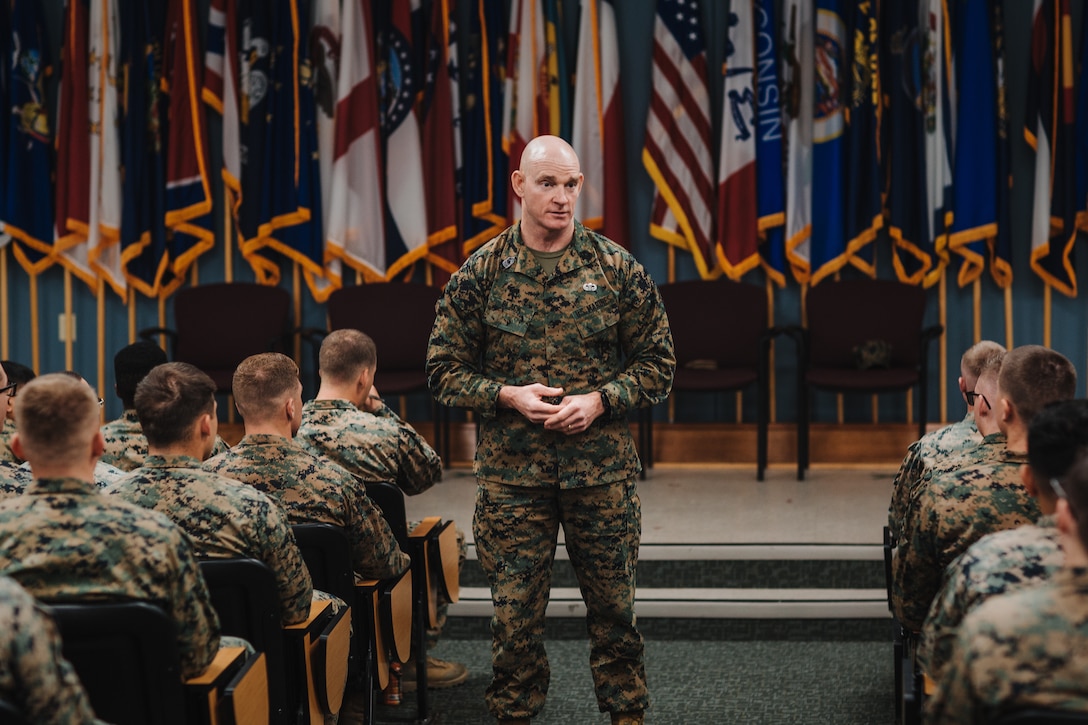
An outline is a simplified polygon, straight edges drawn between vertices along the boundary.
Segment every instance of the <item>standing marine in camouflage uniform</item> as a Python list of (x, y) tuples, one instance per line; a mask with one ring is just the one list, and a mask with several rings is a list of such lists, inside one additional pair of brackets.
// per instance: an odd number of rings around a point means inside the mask
[(939, 679), (956, 636), (956, 631), (966, 614), (988, 598), (1046, 580), (1061, 567), (1062, 557), (1054, 515), (1057, 498), (1048, 480), (1065, 476), (1082, 448), (1088, 447), (1088, 400), (1071, 400), (1048, 405), (1030, 423), (1028, 437), (1028, 465), (1022, 468), (1024, 487), (1035, 499), (1043, 515), (1035, 525), (1026, 525), (988, 535), (976, 542), (947, 569), (943, 588), (933, 603), (923, 628), (923, 637), (917, 656), (924, 670), (933, 679)]
[(15, 398), (20, 387), (37, 376), (31, 368), (13, 361), (5, 360), (0, 362), (0, 400), (6, 401), (6, 412), (0, 432), (0, 462), (21, 462), (10, 448), (11, 439), (16, 431), (14, 415)]
[[(377, 351), (373, 340), (363, 332), (351, 328), (332, 331), (322, 342), (319, 354), (320, 387), (315, 399), (305, 404), (297, 441), (316, 455), (323, 456), (337, 462), (363, 483), (384, 482), (393, 484), (409, 495), (421, 494), (442, 479), (442, 464), (439, 456), (421, 435), (383, 402), (374, 386), (377, 364)], [(429, 687), (438, 689), (462, 684), (469, 677), (465, 665), (427, 656), (427, 677)], [(446, 620), (449, 602), (440, 601), (436, 614), (437, 626), (428, 632), (428, 650), (435, 645)], [(415, 662), (413, 658), (403, 669), (402, 689), (409, 691), (416, 686)], [(466, 547), (463, 533), (458, 528), (459, 573), (463, 567)], [(407, 522), (409, 532), (419, 522)]]
[(926, 703), (927, 721), (944, 725), (990, 722), (1014, 710), (1033, 708), (1088, 712), (1088, 623), (1088, 454), (1081, 448), (1076, 463), (1063, 479), (1050, 479), (1059, 498), (1055, 513), (1063, 556), (1063, 567), (1048, 581), (990, 598), (966, 615), (935, 694)]
[(63, 657), (59, 633), (51, 617), (31, 596), (9, 577), (0, 577), (0, 620), (4, 625), (0, 632), (0, 697), (18, 710), (24, 721), (44, 725), (79, 725), (96, 722), (89, 699), (71, 664)]
[(211, 662), (219, 646), (219, 623), (187, 535), (164, 515), (103, 495), (92, 481), (94, 464), (102, 449), (97, 399), (85, 384), (59, 373), (36, 378), (21, 391), (16, 402), (19, 430), (12, 442), (19, 456), (30, 461), (36, 479), (23, 495), (0, 502), (0, 572), (15, 579), (38, 600), (75, 602), (109, 599), (150, 601), (162, 607), (176, 623), (183, 678), (199, 675)]
[(904, 536), (906, 543), (893, 552), (892, 612), (906, 628), (920, 631), (931, 604), (940, 589), (945, 568), (972, 544), (986, 534), (1034, 522), (1040, 517), (1039, 509), (1022, 484), (1021, 468), (1027, 461), (1027, 428), (1039, 410), (1051, 402), (1072, 399), (1076, 384), (1076, 373), (1071, 363), (1059, 353), (1037, 345), (1027, 345), (1010, 350), (1002, 360), (996, 400), (981, 400), (982, 405), (992, 405), (1000, 413), (999, 422), (1006, 435), (1006, 450), (997, 460), (943, 474), (932, 479), (922, 492), (909, 514)]
[(382, 513), (368, 498), (364, 487), (347, 470), (323, 456), (316, 456), (292, 440), (300, 424), (303, 406), (298, 367), (291, 358), (279, 353), (263, 353), (246, 359), (235, 370), (231, 391), (245, 425), (245, 436), (232, 449), (204, 462), (205, 469), (250, 485), (266, 494), (281, 506), (292, 524), (325, 523), (344, 528), (351, 543), (353, 566), (358, 577), (383, 579), (399, 575), (409, 567), (410, 559), (400, 548)]
[[(125, 472), (134, 470), (142, 465), (148, 454), (148, 444), (135, 409), (134, 398), (138, 383), (156, 366), (167, 362), (166, 355), (159, 346), (149, 341), (138, 341), (119, 350), (114, 356), (115, 392), (122, 402), (123, 408), (122, 416), (101, 426), (106, 447), (101, 460)], [(219, 454), (230, 447), (217, 435), (212, 455)]]
[(207, 375), (188, 363), (167, 363), (154, 368), (138, 385), (134, 403), (149, 443), (149, 454), (143, 465), (106, 489), (105, 493), (169, 516), (191, 537), (198, 556), (205, 558), (254, 558), (266, 564), (276, 576), (284, 625), (298, 623), (308, 618), (313, 593), (311, 579), (282, 511), (270, 498), (246, 485), (201, 469), (201, 463), (213, 446), (217, 430), (215, 384)]
[(480, 418), (480, 435), (473, 467), (478, 480), (474, 533), (480, 563), (488, 574), (495, 611), (492, 620), (493, 679), (485, 694), (489, 711), (502, 722), (523, 723), (540, 713), (548, 690), (550, 672), (542, 638), (555, 548), (560, 525), (585, 600), (591, 644), (591, 665), (599, 708), (611, 713), (612, 723), (641, 723), (649, 701), (643, 658), (644, 646), (634, 618), (635, 574), (641, 530), (640, 506), (635, 483), (640, 465), (626, 419), (629, 410), (662, 402), (670, 392), (676, 360), (664, 307), (652, 279), (628, 251), (577, 223), (572, 213), (584, 179), (574, 150), (558, 137), (544, 136), (530, 141), (511, 180), (523, 208), (521, 220), (474, 253), (451, 279), (439, 304), (428, 352), (429, 385), (441, 404), (472, 409)]
[(916, 497), (916, 489), (932, 476), (934, 468), (943, 464), (947, 459), (975, 448), (982, 439), (975, 420), (976, 408), (976, 384), (985, 367), (1004, 354), (1005, 348), (996, 342), (981, 341), (965, 351), (961, 358), (958, 386), (962, 397), (967, 405), (967, 413), (963, 419), (927, 434), (911, 445), (894, 480), (889, 515), (889, 526), (893, 539), (898, 539), (910, 500)]

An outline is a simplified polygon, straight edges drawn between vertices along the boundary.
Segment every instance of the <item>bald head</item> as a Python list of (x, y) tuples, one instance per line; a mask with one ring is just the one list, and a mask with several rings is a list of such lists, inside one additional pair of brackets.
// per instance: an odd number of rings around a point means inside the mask
[(523, 174), (527, 174), (534, 164), (541, 162), (556, 162), (570, 164), (580, 170), (580, 163), (576, 153), (569, 143), (559, 137), (550, 135), (542, 135), (530, 140), (524, 149), (520, 161), (519, 169)]

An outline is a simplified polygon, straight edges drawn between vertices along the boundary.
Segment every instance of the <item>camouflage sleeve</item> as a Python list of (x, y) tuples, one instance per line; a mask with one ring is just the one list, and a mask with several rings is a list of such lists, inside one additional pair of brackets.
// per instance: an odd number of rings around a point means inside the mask
[(6, 638), (5, 666), (0, 666), (0, 673), (7, 673), (11, 680), (0, 674), (1, 694), (21, 710), (27, 722), (62, 725), (96, 722), (88, 697), (72, 667), (62, 655), (60, 638), (55, 623), (33, 598), (19, 587), (13, 584), (3, 588), (3, 604)]
[(484, 376), (481, 371), (481, 362), (485, 340), (483, 310), (486, 292), (482, 283), (481, 256), (474, 254), (450, 280), (437, 306), (435, 320), (428, 346), (426, 365), (429, 387), (436, 400), (446, 406), (471, 409), (484, 416), (494, 416), (501, 383)]
[(622, 417), (631, 409), (652, 406), (665, 400), (671, 391), (676, 363), (672, 337), (664, 305), (656, 286), (642, 267), (635, 262), (621, 298), (620, 339), (624, 355), (624, 368), (615, 379), (602, 387), (613, 418)]
[(377, 414), (396, 423), (398, 431), (397, 452), (397, 474), (396, 485), (408, 495), (416, 495), (427, 490), (442, 479), (442, 463), (438, 454), (420, 433), (403, 420), (384, 403), (379, 409)]
[(976, 561), (968, 550), (948, 567), (940, 590), (931, 605), (922, 629), (922, 638), (916, 654), (924, 672), (934, 678), (938, 678), (946, 665), (957, 636), (958, 628), (966, 612), (970, 597), (967, 590), (971, 577), (972, 564)]
[(212, 605), (210, 595), (193, 553), (192, 545), (185, 533), (174, 526), (177, 537), (176, 548), (178, 555), (174, 571), (164, 571), (172, 596), (167, 605), (170, 615), (178, 625), (178, 641), (183, 679), (191, 678), (203, 672), (213, 660), (219, 648), (220, 628), (218, 617)]
[(917, 443), (913, 443), (910, 447), (893, 481), (892, 495), (889, 508), (888, 525), (894, 541), (898, 541), (903, 529), (909, 505), (911, 491), (914, 487), (922, 469), (922, 461), (917, 452)]
[(266, 498), (262, 518), (266, 525), (262, 527), (268, 534), (260, 544), (262, 548), (262, 558), (274, 572), (281, 601), (282, 620), (285, 625), (303, 622), (309, 615), (313, 590), (312, 581), (289, 525), (277, 506)]
[(974, 664), (970, 649), (975, 635), (965, 632), (957, 636), (947, 664), (937, 682), (936, 691), (925, 702), (925, 722), (946, 725), (972, 725), (978, 722), (989, 722), (979, 710), (979, 704), (973, 693), (973, 682), (971, 675)]
[(381, 511), (367, 496), (364, 489), (345, 470), (345, 475), (352, 480), (345, 482), (343, 490), (349, 524), (348, 533), (352, 548), (353, 567), (356, 573), (365, 578), (387, 579), (403, 573), (410, 565), (410, 557), (400, 549), (397, 541)]
[(939, 515), (933, 504), (933, 497), (927, 492), (922, 496), (915, 516), (904, 532), (905, 544), (898, 546), (893, 555), (893, 572), (892, 609), (898, 620), (906, 627), (914, 631), (920, 631), (931, 603), (939, 589), (943, 573), (939, 551)]

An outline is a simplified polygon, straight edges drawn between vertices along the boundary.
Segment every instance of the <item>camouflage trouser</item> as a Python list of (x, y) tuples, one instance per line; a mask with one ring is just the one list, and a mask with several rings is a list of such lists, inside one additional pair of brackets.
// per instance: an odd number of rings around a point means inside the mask
[(577, 576), (587, 609), (587, 627), (591, 642), (590, 662), (600, 711), (621, 712), (647, 709), (649, 701), (643, 657), (644, 646), (634, 618), (635, 575), (641, 531), (640, 505), (633, 480), (572, 490), (504, 485), (479, 481), (473, 527), (478, 558), (489, 579), (495, 612), (492, 621), (493, 679), (486, 692), (487, 709), (497, 718), (532, 718), (542, 710), (549, 685), (550, 671), (543, 640), (546, 611), (559, 526), (563, 527), (568, 554)]

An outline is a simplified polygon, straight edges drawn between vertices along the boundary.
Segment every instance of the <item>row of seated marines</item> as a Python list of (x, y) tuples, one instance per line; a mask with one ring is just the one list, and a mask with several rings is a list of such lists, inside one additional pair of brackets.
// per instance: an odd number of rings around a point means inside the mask
[(916, 673), (914, 684), (898, 682), (899, 720), (910, 723), (920, 716), (929, 723), (1002, 723), (1004, 718), (1070, 717), (1062, 713), (1088, 713), (1088, 400), (1075, 399), (1076, 371), (1068, 359), (1047, 347), (1028, 345), (1007, 350), (995, 342), (982, 341), (963, 354), (958, 386), (969, 409), (965, 419), (928, 434), (911, 445), (894, 482), (885, 542), (890, 566), (889, 604), (903, 636), (903, 670)]
[[(6, 421), (0, 466), (0, 663), (0, 698), (12, 703), (28, 723), (96, 722), (87, 697), (69, 664), (57, 656), (56, 630), (37, 602), (80, 602), (98, 600), (148, 600), (160, 605), (175, 622), (182, 677), (190, 679), (206, 671), (223, 648), (248, 645), (223, 635), (198, 562), (205, 559), (250, 558), (264, 563), (275, 574), (283, 626), (297, 625), (321, 607), (335, 612), (345, 603), (315, 588), (292, 532), (292, 525), (320, 523), (340, 527), (348, 536), (356, 581), (399, 578), (411, 564), (379, 508), (370, 501), (361, 482), (389, 482), (411, 496), (426, 490), (442, 478), (442, 461), (422, 436), (384, 404), (373, 385), (377, 354), (372, 339), (357, 330), (339, 330), (326, 337), (320, 350), (321, 384), (316, 399), (303, 403), (298, 366), (279, 352), (256, 355), (241, 363), (233, 376), (233, 399), (244, 420), (245, 436), (232, 448), (219, 437), (214, 382), (189, 363), (167, 362), (160, 347), (145, 341), (124, 347), (115, 357), (116, 388), (125, 408), (123, 416), (100, 427), (101, 400), (77, 373), (53, 373), (28, 380), (12, 365), (13, 382), (0, 370), (0, 392), (6, 393), (16, 422)], [(469, 678), (465, 665), (427, 657), (425, 680), (432, 689), (457, 685)], [(350, 681), (339, 722), (361, 722), (367, 693), (352, 692)], [(414, 690), (417, 663), (414, 654), (403, 667), (403, 690)], [(442, 602), (426, 640), (431, 647), (437, 641), (447, 602)], [(464, 537), (458, 530), (456, 547), (463, 563)]]

